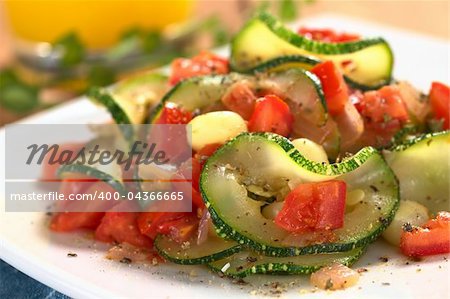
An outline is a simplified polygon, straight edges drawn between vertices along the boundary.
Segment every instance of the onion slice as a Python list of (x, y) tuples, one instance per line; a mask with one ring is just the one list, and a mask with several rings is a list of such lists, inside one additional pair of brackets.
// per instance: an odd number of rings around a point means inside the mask
[(212, 224), (209, 211), (205, 208), (203, 211), (202, 216), (199, 223), (197, 238), (197, 244), (200, 245), (204, 243), (207, 239), (208, 238), (209, 228)]

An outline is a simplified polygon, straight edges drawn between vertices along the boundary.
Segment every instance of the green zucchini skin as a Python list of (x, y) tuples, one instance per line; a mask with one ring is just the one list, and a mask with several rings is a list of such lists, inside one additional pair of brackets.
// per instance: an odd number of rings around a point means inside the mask
[(157, 73), (145, 73), (134, 77), (121, 81), (110, 89), (94, 87), (89, 90), (87, 95), (91, 100), (104, 106), (109, 112), (114, 120), (118, 124), (140, 124), (145, 122), (151, 106), (155, 104), (165, 92), (167, 88), (167, 76)]
[(283, 26), (283, 24), (270, 14), (266, 12), (261, 12), (257, 18), (266, 24), (277, 36), (293, 45), (318, 54), (325, 54), (329, 55), (336, 54), (343, 54), (352, 53), (382, 42), (386, 42), (381, 38), (372, 38), (353, 42), (337, 43), (328, 43), (312, 40), (304, 37), (291, 31), (291, 30)]
[[(234, 38), (231, 45), (231, 54), (230, 65), (232, 70), (244, 72), (263, 62), (277, 57), (294, 54), (312, 56), (321, 60), (329, 59), (334, 60), (339, 65), (344, 61), (351, 59), (360, 63), (356, 68), (346, 69), (342, 66), (342, 70), (352, 84), (362, 89), (372, 89), (390, 83), (393, 65), (393, 53), (388, 43), (383, 38), (372, 38), (353, 42), (339, 43), (327, 43), (311, 40), (299, 35), (287, 28), (270, 14), (263, 12), (248, 22)], [(361, 65), (370, 58), (374, 59), (379, 63), (375, 65), (369, 65), (362, 68)], [(359, 57), (363, 50), (372, 57)], [(260, 42), (255, 44), (255, 40)]]
[[(280, 56), (269, 60), (251, 68), (240, 72), (247, 74), (255, 74), (269, 72), (275, 69), (285, 69), (290, 67), (303, 68), (306, 70), (310, 70), (317, 64), (321, 63), (321, 60), (312, 57), (300, 55), (286, 55), (284, 56)], [(367, 85), (361, 84), (344, 75), (344, 78), (348, 85), (355, 89), (362, 90), (362, 91), (375, 90), (380, 88), (389, 82), (384, 82), (380, 84), (376, 85)]]
[[(323, 267), (334, 263), (338, 263), (350, 266), (359, 259), (366, 250), (364, 246), (347, 252), (331, 253), (298, 256), (292, 257), (274, 257), (264, 256), (255, 252), (244, 250), (227, 258), (208, 264), (209, 267), (214, 271), (233, 278), (242, 278), (250, 275), (259, 274), (277, 274), (286, 275), (309, 274), (318, 270)], [(226, 266), (226, 270), (222, 271)]]
[(184, 248), (181, 244), (171, 240), (168, 236), (158, 235), (155, 240), (154, 245), (160, 255), (166, 259), (174, 263), (184, 265), (193, 265), (210, 263), (225, 258), (238, 252), (242, 249), (242, 246), (233, 241), (226, 240), (215, 237), (209, 237), (204, 243), (197, 245), (196, 240), (190, 240), (188, 248)]
[(390, 149), (389, 150), (389, 151), (396, 152), (401, 152), (406, 150), (420, 143), (425, 142), (430, 142), (430, 140), (438, 140), (438, 139), (442, 141), (447, 139), (450, 138), (450, 129), (445, 131), (423, 134), (415, 138), (409, 140), (401, 144), (395, 145)]
[(211, 75), (194, 77), (183, 80), (179, 82), (166, 93), (158, 104), (151, 112), (147, 121), (147, 123), (154, 123), (160, 114), (166, 103), (173, 103), (179, 105), (188, 111), (193, 111), (197, 109), (201, 110), (219, 101), (229, 87), (234, 83), (240, 80), (244, 80), (247, 76), (236, 74), (231, 74), (227, 75)]
[[(378, 151), (373, 148), (369, 147), (363, 149), (355, 155), (337, 164), (326, 165), (307, 160), (296, 150), (289, 140), (279, 135), (268, 133), (243, 133), (219, 149), (213, 156), (209, 158), (203, 169), (200, 180), (200, 187), (203, 197), (219, 236), (233, 239), (240, 244), (250, 246), (253, 250), (264, 253), (265, 255), (281, 257), (319, 253), (347, 251), (364, 246), (375, 240), (389, 224), (393, 218), (399, 204), (399, 191), (397, 179)], [(346, 219), (350, 224), (358, 226), (358, 231), (354, 233), (348, 232), (349, 228), (344, 225), (341, 232), (341, 239), (333, 242), (307, 245), (298, 247), (276, 243), (274, 236), (270, 236), (269, 231), (274, 232), (282, 238), (286, 236), (274, 224), (269, 222), (256, 228), (261, 230), (260, 234), (251, 234), (248, 228), (238, 227), (239, 225), (230, 225), (230, 220), (239, 223), (247, 223), (251, 221), (259, 225), (260, 220), (250, 213), (248, 218), (241, 214), (233, 219), (234, 215), (224, 215), (223, 208), (217, 209), (218, 202), (229, 202), (235, 200), (241, 203), (246, 199), (234, 199), (240, 192), (228, 189), (238, 184), (232, 172), (223, 182), (219, 170), (223, 171), (225, 159), (228, 163), (228, 157), (236, 156), (245, 146), (250, 144), (257, 150), (266, 144), (271, 146), (270, 150), (278, 156), (285, 155), (281, 162), (285, 165), (282, 169), (277, 167), (269, 171), (284, 172), (290, 167), (298, 166), (299, 171), (304, 171), (310, 175), (309, 181), (318, 181), (337, 178), (346, 178), (354, 181), (355, 188), (364, 188), (369, 202), (363, 201), (355, 217)], [(358, 181), (359, 179), (356, 171), (361, 167), (373, 167), (377, 167), (372, 171), (379, 174), (382, 179), (381, 181), (368, 174), (373, 172), (366, 169), (366, 177), (377, 181), (364, 182)], [(252, 169), (241, 169), (230, 161), (228, 165), (236, 168), (253, 178)], [(221, 188), (228, 188), (226, 198), (213, 191)], [(376, 196), (384, 201), (378, 210), (378, 204), (371, 198)], [(247, 163), (257, 166), (261, 161), (251, 159)], [(269, 156), (261, 159), (265, 160), (278, 158)], [(370, 222), (365, 223), (366, 219), (366, 215), (370, 215)], [(248, 151), (248, 158), (256, 153)], [(245, 210), (250, 207), (243, 206), (238, 209)], [(371, 207), (373, 208), (367, 212), (363, 212)], [(368, 184), (375, 184), (379, 187), (372, 186)], [(362, 207), (363, 202), (368, 207)], [(363, 227), (369, 227), (362, 232)], [(238, 148), (239, 143), (244, 145)], [(256, 168), (255, 172), (261, 171)], [(364, 166), (367, 162), (369, 166)]]
[(131, 124), (131, 120), (121, 107), (118, 104), (111, 94), (105, 91), (100, 88), (95, 87), (88, 90), (87, 96), (93, 101), (99, 103), (105, 107), (109, 112), (116, 123), (117, 124)]
[[(126, 195), (127, 189), (123, 183), (122, 170), (118, 164), (114, 163), (103, 165), (97, 163), (88, 165), (84, 163), (77, 163), (77, 160), (70, 164), (61, 165), (57, 171), (57, 176), (63, 178), (66, 174), (75, 173), (83, 174), (84, 175), (95, 178), (106, 183), (123, 195)], [(92, 150), (93, 147), (100, 146), (100, 149), (106, 149), (111, 150), (117, 147), (112, 138), (99, 137), (93, 139), (87, 143), (84, 147), (86, 151)]]
[(418, 136), (419, 132), (424, 131), (420, 128), (421, 127), (416, 125), (410, 124), (411, 125), (406, 125), (397, 132), (392, 138), (391, 142), (391, 146), (385, 147), (384, 149), (388, 148), (393, 149), (399, 146), (404, 146), (412, 140), (416, 139), (421, 136)]
[[(117, 84), (113, 86), (113, 91), (114, 93), (128, 98), (132, 98), (141, 93), (148, 91), (154, 92), (156, 96), (160, 94), (164, 92), (167, 88), (168, 77), (164, 74), (153, 72), (149, 72), (136, 75), (118, 82)], [(159, 100), (157, 97), (154, 100)]]
[[(153, 123), (160, 114), (166, 103), (173, 103), (179, 105), (189, 111), (202, 110), (219, 102), (231, 86), (235, 83), (240, 81), (247, 80), (255, 84), (256, 88), (264, 86), (265, 82), (272, 80), (279, 81), (285, 76), (292, 76), (303, 77), (310, 82), (314, 89), (320, 102), (320, 108), (323, 114), (322, 119), (326, 121), (327, 115), (327, 108), (325, 99), (320, 80), (313, 74), (306, 70), (299, 68), (284, 69), (280, 71), (273, 70), (270, 65), (265, 65), (260, 67), (268, 72), (273, 71), (271, 76), (261, 75), (259, 71), (254, 74), (244, 74), (232, 73), (225, 75), (211, 75), (189, 78), (181, 81), (166, 93), (160, 102), (151, 113), (148, 122)], [(279, 65), (273, 65), (274, 68)]]
[(415, 201), (427, 207), (432, 213), (436, 213), (440, 211), (448, 211), (450, 208), (450, 131), (445, 131), (437, 133), (426, 134), (396, 146), (389, 150), (384, 150), (383, 154), (388, 164), (392, 169), (398, 178), (400, 185), (400, 195), (402, 199)]
[(315, 75), (308, 71), (297, 67), (279, 70), (277, 66), (264, 65), (260, 67), (265, 69), (264, 73), (258, 72), (252, 75), (246, 74), (231, 73), (226, 75), (201, 76), (187, 79), (180, 82), (169, 91), (151, 113), (148, 122), (153, 124), (158, 118), (167, 103), (173, 103), (188, 111), (199, 113), (204, 113), (205, 111), (226, 110), (221, 104), (221, 100), (234, 83), (241, 81), (247, 81), (256, 90), (274, 87), (280, 91), (284, 92), (284, 96), (289, 99), (288, 104), (294, 113), (294, 131), (291, 137), (304, 137), (322, 144), (330, 157), (334, 158), (338, 155), (340, 148), (340, 134), (336, 124), (332, 118), (328, 117), (327, 106), (320, 81)]
[(268, 60), (248, 69), (240, 72), (244, 73), (249, 74), (269, 72), (279, 68), (286, 69), (292, 67), (297, 67), (302, 68), (306, 70), (309, 70), (322, 61), (313, 57), (301, 55), (284, 55), (286, 56), (281, 56)]
[(90, 166), (84, 165), (70, 164), (60, 166), (57, 171), (57, 176), (63, 178), (65, 174), (70, 173), (78, 173), (92, 177), (100, 180), (106, 183), (119, 192), (125, 196), (127, 191), (121, 180), (117, 178), (112, 175)]

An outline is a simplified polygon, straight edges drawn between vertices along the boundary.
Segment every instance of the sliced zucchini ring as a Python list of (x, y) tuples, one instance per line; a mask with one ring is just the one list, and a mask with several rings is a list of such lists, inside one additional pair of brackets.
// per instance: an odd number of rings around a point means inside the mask
[[(201, 192), (219, 236), (234, 239), (239, 243), (251, 246), (254, 250), (275, 256), (290, 256), (315, 253), (346, 251), (363, 246), (376, 239), (389, 224), (398, 208), (399, 200), (399, 190), (396, 178), (378, 151), (370, 147), (364, 148), (355, 155), (336, 164), (323, 164), (307, 160), (297, 151), (289, 140), (276, 134), (266, 133), (244, 133), (227, 143), (209, 158), (201, 174), (200, 183)], [(275, 225), (273, 221), (264, 217), (260, 211), (265, 202), (256, 201), (248, 197), (247, 187), (252, 185), (263, 186), (267, 190), (276, 192), (278, 200), (283, 200), (292, 187), (304, 182), (315, 182), (336, 179), (346, 181), (348, 192), (359, 189), (363, 191), (363, 198), (345, 213), (344, 220), (344, 227), (333, 231), (333, 241), (315, 241), (302, 240), (303, 235), (293, 243), (291, 234)], [(319, 236), (313, 240), (321, 240)]]
[[(321, 60), (313, 57), (300, 55), (287, 55), (285, 56), (276, 57), (256, 66), (244, 71), (240, 71), (243, 73), (254, 74), (262, 73), (270, 71), (279, 71), (291, 68), (302, 68), (306, 70), (310, 70), (317, 64), (321, 63)], [(384, 85), (384, 82), (378, 85), (365, 85), (354, 81), (350, 78), (344, 74), (345, 81), (353, 88), (365, 91), (368, 90), (378, 89)]]
[[(71, 173), (77, 173), (91, 177), (95, 178), (108, 184), (114, 189), (122, 194), (126, 194), (127, 190), (123, 181), (122, 169), (118, 164), (114, 163), (109, 163), (105, 165), (98, 163), (92, 165), (88, 165), (85, 163), (75, 161), (73, 163), (60, 166), (57, 171), (57, 177), (63, 178), (67, 175)], [(93, 140), (85, 146), (85, 152), (86, 152), (93, 148), (91, 147), (99, 144), (100, 148), (97, 148), (98, 152), (102, 152), (102, 149), (110, 149), (112, 145), (111, 146), (110, 140), (99, 138), (101, 139), (95, 139)]]
[(231, 45), (231, 58), (230, 62), (232, 70), (244, 72), (264, 62), (280, 56), (291, 55), (311, 56), (319, 60), (332, 60), (339, 66), (348, 79), (355, 83), (363, 85), (369, 88), (377, 88), (390, 82), (393, 65), (393, 53), (388, 43), (383, 38), (375, 38), (343, 43), (327, 43), (311, 40), (297, 34), (290, 30), (268, 13), (260, 13), (245, 26), (234, 38)]
[(289, 257), (275, 257), (265, 256), (252, 251), (245, 250), (224, 259), (209, 263), (210, 268), (217, 272), (222, 273), (227, 276), (240, 278), (255, 274), (309, 274), (319, 269), (332, 263), (339, 263), (348, 266), (354, 263), (365, 252), (365, 248), (358, 247), (350, 251), (335, 253), (326, 253)]
[(62, 178), (66, 175), (72, 173), (77, 173), (98, 179), (106, 183), (119, 192), (126, 195), (126, 189), (123, 183), (121, 178), (116, 175), (118, 174), (114, 171), (99, 168), (91, 166), (83, 165), (70, 164), (66, 165), (62, 165), (59, 169), (58, 167), (57, 175)]
[(402, 128), (392, 137), (391, 141), (391, 145), (386, 148), (392, 147), (390, 148), (394, 148), (406, 144), (419, 137), (424, 134), (420, 134), (421, 130), (423, 133), (423, 129), (416, 125), (412, 124), (407, 124)]
[(397, 146), (390, 150), (385, 150), (383, 153), (387, 162), (394, 172), (399, 181), (401, 199), (415, 201), (427, 207), (432, 213), (436, 213), (440, 211), (448, 211), (450, 208), (450, 131), (445, 131), (440, 133), (428, 134), (414, 139), (402, 145)]
[(158, 102), (167, 90), (167, 77), (157, 73), (146, 73), (120, 82), (109, 91), (99, 88), (94, 88), (88, 91), (88, 95), (93, 101), (106, 107), (117, 124), (142, 124), (148, 116), (151, 107)]
[(307, 70), (311, 69), (317, 64), (321, 62), (319, 59), (309, 56), (297, 55), (284, 55), (286, 56), (281, 56), (270, 59), (264, 62), (246, 70), (241, 72), (245, 73), (254, 74), (268, 72), (278, 71), (287, 69), (292, 68), (301, 68)]
[(320, 81), (315, 75), (300, 68), (293, 68), (280, 70), (272, 69), (269, 65), (260, 67), (267, 69), (266, 73), (259, 73), (255, 76), (233, 73), (226, 75), (207, 76), (197, 77), (181, 81), (166, 94), (159, 105), (155, 108), (150, 117), (149, 123), (156, 121), (167, 103), (173, 103), (191, 112), (202, 113), (219, 110), (226, 110), (220, 101), (233, 84), (239, 81), (248, 81), (254, 90), (271, 90), (284, 97), (294, 114), (295, 119), (293, 137), (305, 137), (323, 145), (331, 158), (335, 158), (339, 152), (340, 146), (340, 135), (335, 122), (328, 117), (326, 104)]
[(220, 102), (222, 97), (230, 86), (237, 81), (247, 78), (238, 74), (231, 74), (229, 75), (217, 75), (194, 77), (181, 81), (166, 93), (159, 104), (155, 107), (150, 115), (148, 123), (152, 123), (158, 118), (164, 107), (167, 103), (172, 103), (177, 105), (188, 111), (192, 112), (197, 111), (201, 112), (209, 107), (209, 110), (218, 110), (213, 107)]
[[(270, 70), (269, 64), (267, 67), (267, 74), (260, 74), (253, 76), (234, 73), (226, 75), (216, 75), (195, 77), (181, 81), (170, 90), (163, 98), (160, 103), (155, 109), (150, 119), (155, 120), (166, 103), (173, 103), (178, 105), (186, 110), (191, 112), (198, 111), (201, 113), (205, 108), (210, 108), (207, 110), (214, 110), (233, 83), (246, 80), (253, 86), (255, 90), (272, 89), (277, 92), (281, 92), (287, 98), (288, 98), (300, 113), (307, 113), (309, 118), (318, 125), (323, 125), (327, 119), (327, 108), (320, 80), (313, 74), (300, 68), (295, 68), (285, 69), (278, 71), (274, 69)], [(262, 69), (267, 66), (261, 66)]]
[(170, 237), (163, 235), (159, 235), (155, 240), (154, 244), (159, 254), (169, 261), (179, 264), (187, 265), (204, 264), (216, 261), (227, 257), (241, 250), (241, 246), (235, 242), (211, 236), (203, 243), (198, 245), (194, 239), (187, 243), (180, 244), (170, 239)]

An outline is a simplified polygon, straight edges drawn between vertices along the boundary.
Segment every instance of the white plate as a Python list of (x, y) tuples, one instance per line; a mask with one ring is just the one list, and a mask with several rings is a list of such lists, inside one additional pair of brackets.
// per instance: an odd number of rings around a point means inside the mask
[[(300, 276), (258, 276), (247, 279), (251, 284), (245, 285), (235, 284), (210, 272), (203, 267), (170, 265), (146, 266), (126, 265), (104, 259), (104, 245), (95, 243), (82, 234), (51, 234), (46, 227), (47, 216), (40, 213), (5, 213), (2, 207), (0, 223), (1, 258), (15, 267), (34, 278), (70, 296), (78, 298), (119, 297), (156, 298), (230, 298), (255, 297), (277, 291), (272, 287), (263, 285), (278, 281), (283, 290), (281, 295), (286, 298), (298, 298), (299, 294), (307, 293), (308, 298), (449, 298), (449, 264), (447, 258), (443, 256), (430, 257), (420, 262), (412, 262), (398, 254), (396, 249), (380, 241), (370, 247), (369, 252), (354, 266), (367, 268), (368, 272), (362, 273), (359, 285), (346, 290), (330, 293), (323, 291), (315, 291), (309, 284), (307, 278)], [(431, 79), (449, 83), (449, 42), (409, 32), (332, 15), (324, 15), (303, 22), (311, 26), (322, 26), (363, 33), (368, 36), (380, 35), (385, 37), (392, 45), (395, 55), (395, 77), (408, 80), (425, 91), (429, 88)], [(82, 98), (21, 121), (27, 123), (100, 123), (109, 117), (106, 113)], [(0, 138), (2, 142), (1, 162), (4, 168), (4, 130), (0, 130)], [(79, 254), (76, 258), (66, 257), (70, 251)], [(388, 256), (389, 262), (383, 262), (378, 258)], [(1, 184), (0, 194), (4, 194), (4, 184)], [(4, 183), (4, 172), (0, 178)]]

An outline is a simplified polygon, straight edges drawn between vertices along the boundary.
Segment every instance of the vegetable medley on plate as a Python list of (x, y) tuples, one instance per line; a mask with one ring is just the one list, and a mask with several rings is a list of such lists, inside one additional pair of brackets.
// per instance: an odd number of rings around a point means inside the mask
[[(432, 82), (429, 92), (424, 93), (400, 78), (392, 78), (393, 54), (388, 42), (382, 38), (364, 38), (354, 33), (341, 33), (326, 29), (301, 28), (295, 33), (268, 14), (261, 13), (249, 21), (232, 41), (230, 57), (221, 57), (206, 51), (192, 57), (173, 60), (169, 76), (159, 73), (143, 74), (119, 83), (109, 89), (94, 89), (88, 94), (93, 101), (106, 107), (117, 124), (186, 124), (191, 130), (192, 157), (186, 158), (191, 162), (178, 170), (177, 178), (187, 178), (186, 173), (192, 173), (192, 212), (78, 212), (54, 214), (49, 228), (58, 233), (90, 228), (98, 241), (113, 242), (145, 252), (145, 257), (186, 265), (203, 264), (226, 276), (241, 277), (253, 274), (313, 274), (311, 280), (316, 286), (331, 289), (344, 288), (357, 281), (357, 274), (348, 267), (362, 256), (370, 243), (381, 237), (398, 248), (404, 255), (414, 257), (450, 253), (449, 177), (450, 165), (450, 88), (444, 83)], [(112, 176), (99, 169), (63, 166), (58, 169), (49, 165), (43, 171), (46, 178), (62, 177), (61, 192), (92, 192), (96, 190), (114, 190), (128, 187), (121, 179), (106, 180)], [(90, 179), (90, 188), (80, 187), (79, 179)], [(66, 148), (76, 149), (81, 145), (67, 144)]]

